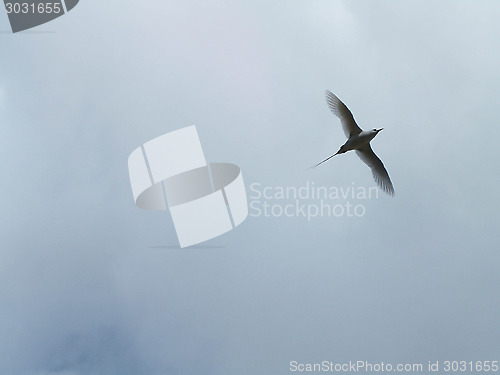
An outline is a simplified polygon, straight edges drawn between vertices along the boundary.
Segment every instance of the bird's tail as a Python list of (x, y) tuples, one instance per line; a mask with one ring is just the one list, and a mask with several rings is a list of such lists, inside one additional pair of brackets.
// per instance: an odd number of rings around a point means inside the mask
[(307, 169), (311, 169), (317, 167), (323, 163), (327, 161), (332, 158), (338, 154), (339, 154), (340, 150), (338, 152), (334, 154), (322, 161), (317, 164), (310, 167)]

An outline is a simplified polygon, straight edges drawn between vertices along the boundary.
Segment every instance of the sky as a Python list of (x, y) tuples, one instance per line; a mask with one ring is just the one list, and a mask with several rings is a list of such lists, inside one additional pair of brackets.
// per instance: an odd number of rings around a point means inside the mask
[[(451, 360), (499, 360), (500, 338), (498, 198), (500, 59), (500, 4), (496, 1), (325, 1), (177, 1), (81, 1), (69, 14), (28, 31), (12, 34), (6, 13), (0, 13), (0, 138), (3, 203), (0, 218), (0, 374), (22, 375), (147, 374), (291, 374), (290, 361), (302, 363), (365, 361), (373, 363), (424, 363)], [(174, 130), (196, 124), (207, 161), (234, 163), (241, 168), (250, 203), (256, 199), (251, 186), (299, 188), (308, 184), (330, 188), (368, 189), (376, 185), (369, 170), (352, 152), (339, 156), (313, 170), (306, 169), (335, 152), (346, 141), (338, 121), (328, 109), (323, 95), (328, 88), (347, 104), (362, 129), (385, 128), (371, 143), (389, 171), (397, 194), (392, 198), (381, 192), (370, 199), (334, 199), (328, 203), (362, 205), (364, 215), (319, 217), (251, 215), (233, 231), (192, 248), (180, 249), (169, 212), (139, 210), (134, 204), (127, 168), (127, 156), (144, 142)], [(272, 196), (267, 203), (278, 206), (291, 203)], [(317, 204), (318, 200), (306, 199), (299, 204)]]

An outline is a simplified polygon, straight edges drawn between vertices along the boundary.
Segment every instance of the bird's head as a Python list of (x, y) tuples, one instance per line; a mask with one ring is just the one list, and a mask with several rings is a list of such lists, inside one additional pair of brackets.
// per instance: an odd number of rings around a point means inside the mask
[(372, 132), (375, 136), (377, 134), (382, 130), (384, 129), (382, 128), (378, 129), (374, 128), (372, 131)]

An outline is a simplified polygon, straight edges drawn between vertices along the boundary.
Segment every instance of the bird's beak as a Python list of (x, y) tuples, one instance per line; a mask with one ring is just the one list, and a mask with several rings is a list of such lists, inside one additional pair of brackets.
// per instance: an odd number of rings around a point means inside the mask
[(379, 132), (383, 130), (385, 128), (381, 128), (376, 131)]

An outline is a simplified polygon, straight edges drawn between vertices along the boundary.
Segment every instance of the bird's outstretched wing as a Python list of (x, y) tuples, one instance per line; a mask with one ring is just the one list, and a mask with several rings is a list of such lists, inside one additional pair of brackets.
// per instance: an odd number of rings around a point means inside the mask
[(356, 123), (352, 114), (345, 104), (334, 94), (327, 90), (326, 93), (326, 99), (327, 103), (331, 110), (341, 121), (342, 127), (345, 134), (347, 138), (349, 138), (360, 133), (362, 130)]
[(373, 151), (369, 143), (360, 148), (356, 149), (356, 153), (359, 157), (365, 164), (371, 168), (373, 177), (381, 189), (389, 195), (394, 196), (394, 189), (388, 173), (384, 166), (382, 162)]

